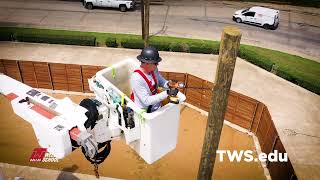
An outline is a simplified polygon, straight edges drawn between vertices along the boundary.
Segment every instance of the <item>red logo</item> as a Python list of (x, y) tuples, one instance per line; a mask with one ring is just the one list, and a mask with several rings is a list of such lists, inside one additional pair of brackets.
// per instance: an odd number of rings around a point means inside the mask
[(33, 151), (33, 152), (29, 160), (31, 162), (42, 162), (42, 161), (44, 158), (47, 151), (47, 148), (35, 148)]

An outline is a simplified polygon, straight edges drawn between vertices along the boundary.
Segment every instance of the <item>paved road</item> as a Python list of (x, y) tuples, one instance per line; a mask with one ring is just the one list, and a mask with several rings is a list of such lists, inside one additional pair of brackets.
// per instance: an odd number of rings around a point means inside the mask
[[(318, 49), (320, 46), (320, 15), (317, 8), (302, 8), (280, 5), (262, 4), (266, 6), (272, 6), (281, 10), (280, 21), (280, 27), (276, 30), (266, 30), (259, 27), (243, 24), (238, 24), (232, 21), (231, 17), (234, 11), (242, 8), (252, 6), (252, 3), (242, 3), (217, 1), (191, 1), (185, 0), (181, 1), (176, 0), (168, 2), (164, 1), (155, 3), (151, 6), (151, 20), (150, 28), (151, 34), (207, 39), (214, 40), (219, 40), (223, 27), (227, 25), (239, 26), (243, 34), (241, 42), (283, 51), (313, 59), (320, 62), (320, 52)], [(115, 9), (102, 8), (91, 10), (86, 10), (78, 0), (0, 0), (0, 26), (39, 27), (46, 28), (69, 29), (85, 31), (128, 33), (140, 34), (141, 28), (139, 7), (133, 11), (122, 13)]]

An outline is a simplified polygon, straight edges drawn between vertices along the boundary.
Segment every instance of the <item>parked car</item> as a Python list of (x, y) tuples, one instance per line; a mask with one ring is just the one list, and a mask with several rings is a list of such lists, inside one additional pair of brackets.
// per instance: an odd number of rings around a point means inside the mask
[(118, 9), (122, 12), (128, 11), (126, 10), (132, 9), (134, 8), (136, 3), (135, 2), (134, 0), (83, 0), (83, 4), (86, 8), (91, 10), (92, 9), (95, 7), (105, 7), (120, 8)]
[(277, 28), (279, 24), (279, 17), (280, 13), (279, 10), (272, 9), (263, 7), (250, 7), (252, 8), (243, 9), (236, 11), (234, 15), (233, 16), (233, 20), (237, 22), (237, 23), (241, 23), (242, 22), (256, 25), (261, 26), (266, 29), (273, 29), (273, 30)]

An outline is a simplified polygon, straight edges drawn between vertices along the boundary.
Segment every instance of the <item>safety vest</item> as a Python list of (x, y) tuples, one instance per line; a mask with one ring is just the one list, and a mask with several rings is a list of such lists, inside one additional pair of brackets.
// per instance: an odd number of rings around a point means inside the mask
[[(156, 77), (153, 70), (151, 73), (152, 77), (155, 83), (154, 87), (153, 85), (152, 87), (152, 81), (149, 81), (149, 80), (146, 76), (141, 70), (137, 69), (138, 70), (133, 71), (139, 73), (141, 77), (145, 80), (152, 94), (153, 95), (157, 94), (157, 81)], [(130, 98), (134, 103), (134, 94), (132, 91), (131, 94)]]

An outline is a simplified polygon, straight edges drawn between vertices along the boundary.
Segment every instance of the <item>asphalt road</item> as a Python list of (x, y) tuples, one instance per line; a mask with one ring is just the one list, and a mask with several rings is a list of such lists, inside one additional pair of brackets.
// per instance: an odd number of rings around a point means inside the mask
[[(261, 4), (265, 6), (269, 6), (280, 9), (280, 27), (276, 30), (266, 30), (262, 28), (245, 24), (238, 24), (232, 21), (232, 16), (235, 11), (242, 8), (255, 5), (251, 3), (226, 2), (220, 1), (189, 1), (185, 0), (163, 1), (152, 3), (150, 10), (150, 35), (165, 35), (183, 37), (198, 38), (214, 40), (220, 40), (222, 29), (227, 25), (238, 26), (243, 33), (241, 43), (250, 44), (268, 48), (287, 52), (320, 61), (320, 51), (318, 50), (320, 46), (320, 15), (317, 8), (305, 8), (281, 5)], [(86, 31), (109, 32), (141, 34), (140, 13), (138, 6), (135, 10), (122, 13), (118, 9), (102, 8), (97, 8), (93, 10), (88, 10), (83, 7), (80, 1), (72, 0), (0, 0), (0, 26), (37, 27), (45, 28), (68, 29)]]

